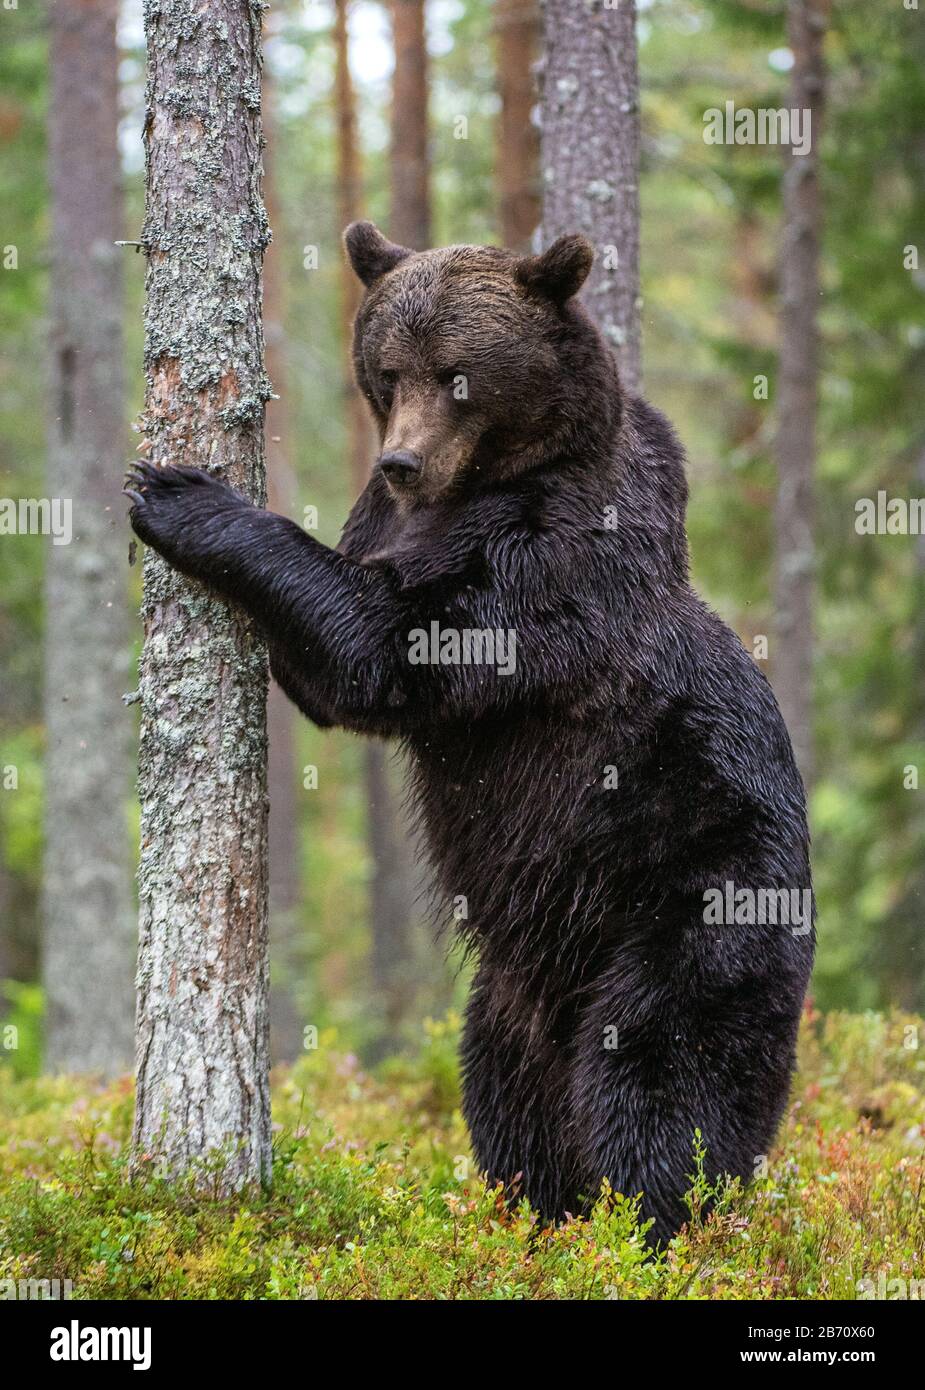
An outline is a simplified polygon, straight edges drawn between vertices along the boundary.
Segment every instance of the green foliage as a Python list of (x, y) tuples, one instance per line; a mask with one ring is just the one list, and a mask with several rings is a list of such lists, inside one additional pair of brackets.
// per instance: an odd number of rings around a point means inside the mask
[[(818, 776), (811, 804), (820, 941), (814, 987), (824, 1007), (861, 1008), (890, 1001), (921, 1009), (925, 1003), (925, 941), (922, 924), (925, 805), (920, 792), (902, 785), (905, 767), (925, 768), (925, 714), (922, 549), (914, 537), (858, 537), (854, 531), (855, 502), (882, 489), (905, 499), (925, 492), (925, 445), (920, 400), (925, 358), (925, 279), (904, 264), (904, 248), (920, 244), (925, 217), (925, 31), (915, 10), (844, 0), (833, 8), (825, 45), (829, 90), (820, 147), (824, 221), (820, 318), (822, 379), (818, 443), (817, 569), (815, 697)], [(704, 111), (730, 100), (742, 108), (788, 104), (784, 5), (657, 0), (642, 12), (640, 61), (646, 164), (642, 185), (646, 387), (676, 423), (691, 452), (690, 536), (695, 577), (702, 590), (750, 647), (756, 634), (771, 634), (769, 677), (774, 677), (772, 574), (777, 323), (776, 277), (780, 246), (781, 151), (763, 146), (706, 146), (702, 137)], [(768, 376), (768, 400), (753, 400), (753, 378)]]
[(454, 1079), (457, 1020), (430, 1025), (420, 1057), (392, 1063), (380, 1077), (368, 1076), (325, 1035), (318, 1051), (276, 1078), (273, 1103), (277, 1130), (272, 1191), (229, 1200), (198, 1193), (191, 1182), (164, 1182), (153, 1174), (128, 1182), (126, 1154), (133, 1098), (127, 1079), (102, 1089), (71, 1079), (19, 1081), (8, 1066), (0, 1070), (0, 1279), (70, 1279), (74, 1298), (235, 1299), (693, 1299), (856, 1298), (861, 1280), (920, 1278), (925, 1214), (919, 1197), (924, 1178), (925, 1023), (908, 1015), (808, 1015), (803, 1022), (800, 1072), (778, 1145), (752, 1186), (709, 1183), (702, 1139), (693, 1135), (689, 1226), (658, 1257), (648, 1253), (639, 1224), (637, 1195), (604, 1190), (588, 1218), (541, 1230), (525, 1203), (513, 1211), (472, 1172)]
[(15, 980), (0, 981), (0, 998), (4, 999), (7, 1005), (0, 1020), (0, 1057), (11, 1069), (14, 1076), (20, 1078), (36, 1076), (40, 1069), (42, 1053), (42, 1025), (44, 1010), (44, 995), (40, 985), (23, 983)]

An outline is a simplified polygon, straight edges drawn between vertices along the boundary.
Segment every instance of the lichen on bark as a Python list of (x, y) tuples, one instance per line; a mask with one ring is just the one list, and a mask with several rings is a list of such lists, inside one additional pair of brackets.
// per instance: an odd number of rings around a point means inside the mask
[[(149, 553), (145, 557), (143, 610), (145, 637), (140, 676), (142, 723), (139, 772), (142, 825), (134, 1163), (176, 1173), (196, 1167), (227, 1191), (270, 1178), (267, 919), (265, 651), (247, 618)], [(145, 129), (147, 196), (143, 241), (147, 259), (145, 327), (146, 396), (140, 423), (148, 460), (207, 466), (261, 504), (266, 500), (262, 412), (271, 392), (264, 368), (260, 280), (263, 254), (270, 235), (261, 195), (260, 38), (262, 4), (233, 0), (202, 7), (187, 0), (147, 0), (144, 9), (148, 62)]]

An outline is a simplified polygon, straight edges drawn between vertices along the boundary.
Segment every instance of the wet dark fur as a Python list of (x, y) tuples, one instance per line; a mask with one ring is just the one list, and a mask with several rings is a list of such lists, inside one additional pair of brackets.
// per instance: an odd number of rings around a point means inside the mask
[[(423, 504), (395, 499), (378, 472), (354, 507), (337, 554), (288, 521), (257, 510), (204, 472), (140, 468), (131, 482), (135, 530), (177, 566), (242, 604), (266, 630), (274, 675), (300, 709), (319, 724), (400, 737), (412, 754), (417, 799), (441, 886), (469, 906), (463, 928), (479, 954), (463, 1042), (464, 1106), (478, 1163), (552, 1219), (582, 1209), (608, 1177), (614, 1189), (642, 1197), (657, 1239), (670, 1236), (683, 1220), (694, 1130), (702, 1130), (709, 1170), (749, 1176), (771, 1143), (788, 1093), (797, 1024), (811, 965), (813, 939), (782, 926), (705, 926), (703, 893), (730, 880), (738, 887), (803, 889), (810, 885), (803, 791), (781, 717), (766, 681), (739, 641), (689, 588), (684, 518), (687, 493), (681, 448), (663, 416), (641, 400), (622, 398), (611, 356), (570, 294), (584, 276), (573, 252), (547, 268), (475, 247), (398, 257), (362, 231), (350, 251), (370, 289), (356, 327), (357, 376), (384, 433), (391, 405), (375, 374), (384, 339), (397, 335), (417, 358), (425, 393), (428, 358), (464, 356), (473, 384), (466, 459)], [(410, 666), (407, 634), (435, 620), (446, 628), (516, 630), (517, 672), (505, 677), (489, 666)], [(610, 767), (618, 771), (618, 788), (604, 788)], [(451, 422), (439, 437), (459, 441)]]

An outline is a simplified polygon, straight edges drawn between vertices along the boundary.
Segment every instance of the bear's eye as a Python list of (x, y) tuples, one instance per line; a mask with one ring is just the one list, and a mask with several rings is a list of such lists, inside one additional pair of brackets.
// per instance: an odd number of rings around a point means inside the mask
[(382, 369), (379, 374), (381, 384), (387, 389), (392, 389), (396, 383), (398, 374), (394, 370), (388, 369)]
[(465, 378), (466, 373), (462, 367), (458, 365), (439, 371), (436, 375), (436, 380), (439, 385), (444, 386), (455, 386), (459, 378)]

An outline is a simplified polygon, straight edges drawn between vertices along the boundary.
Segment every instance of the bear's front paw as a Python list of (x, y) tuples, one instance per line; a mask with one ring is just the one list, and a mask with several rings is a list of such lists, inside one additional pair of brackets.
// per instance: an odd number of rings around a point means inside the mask
[(160, 467), (140, 460), (132, 465), (126, 475), (123, 491), (133, 501), (128, 516), (136, 534), (178, 568), (193, 574), (201, 573), (212, 552), (230, 512), (247, 505), (244, 499), (217, 478), (197, 468), (169, 465)]

